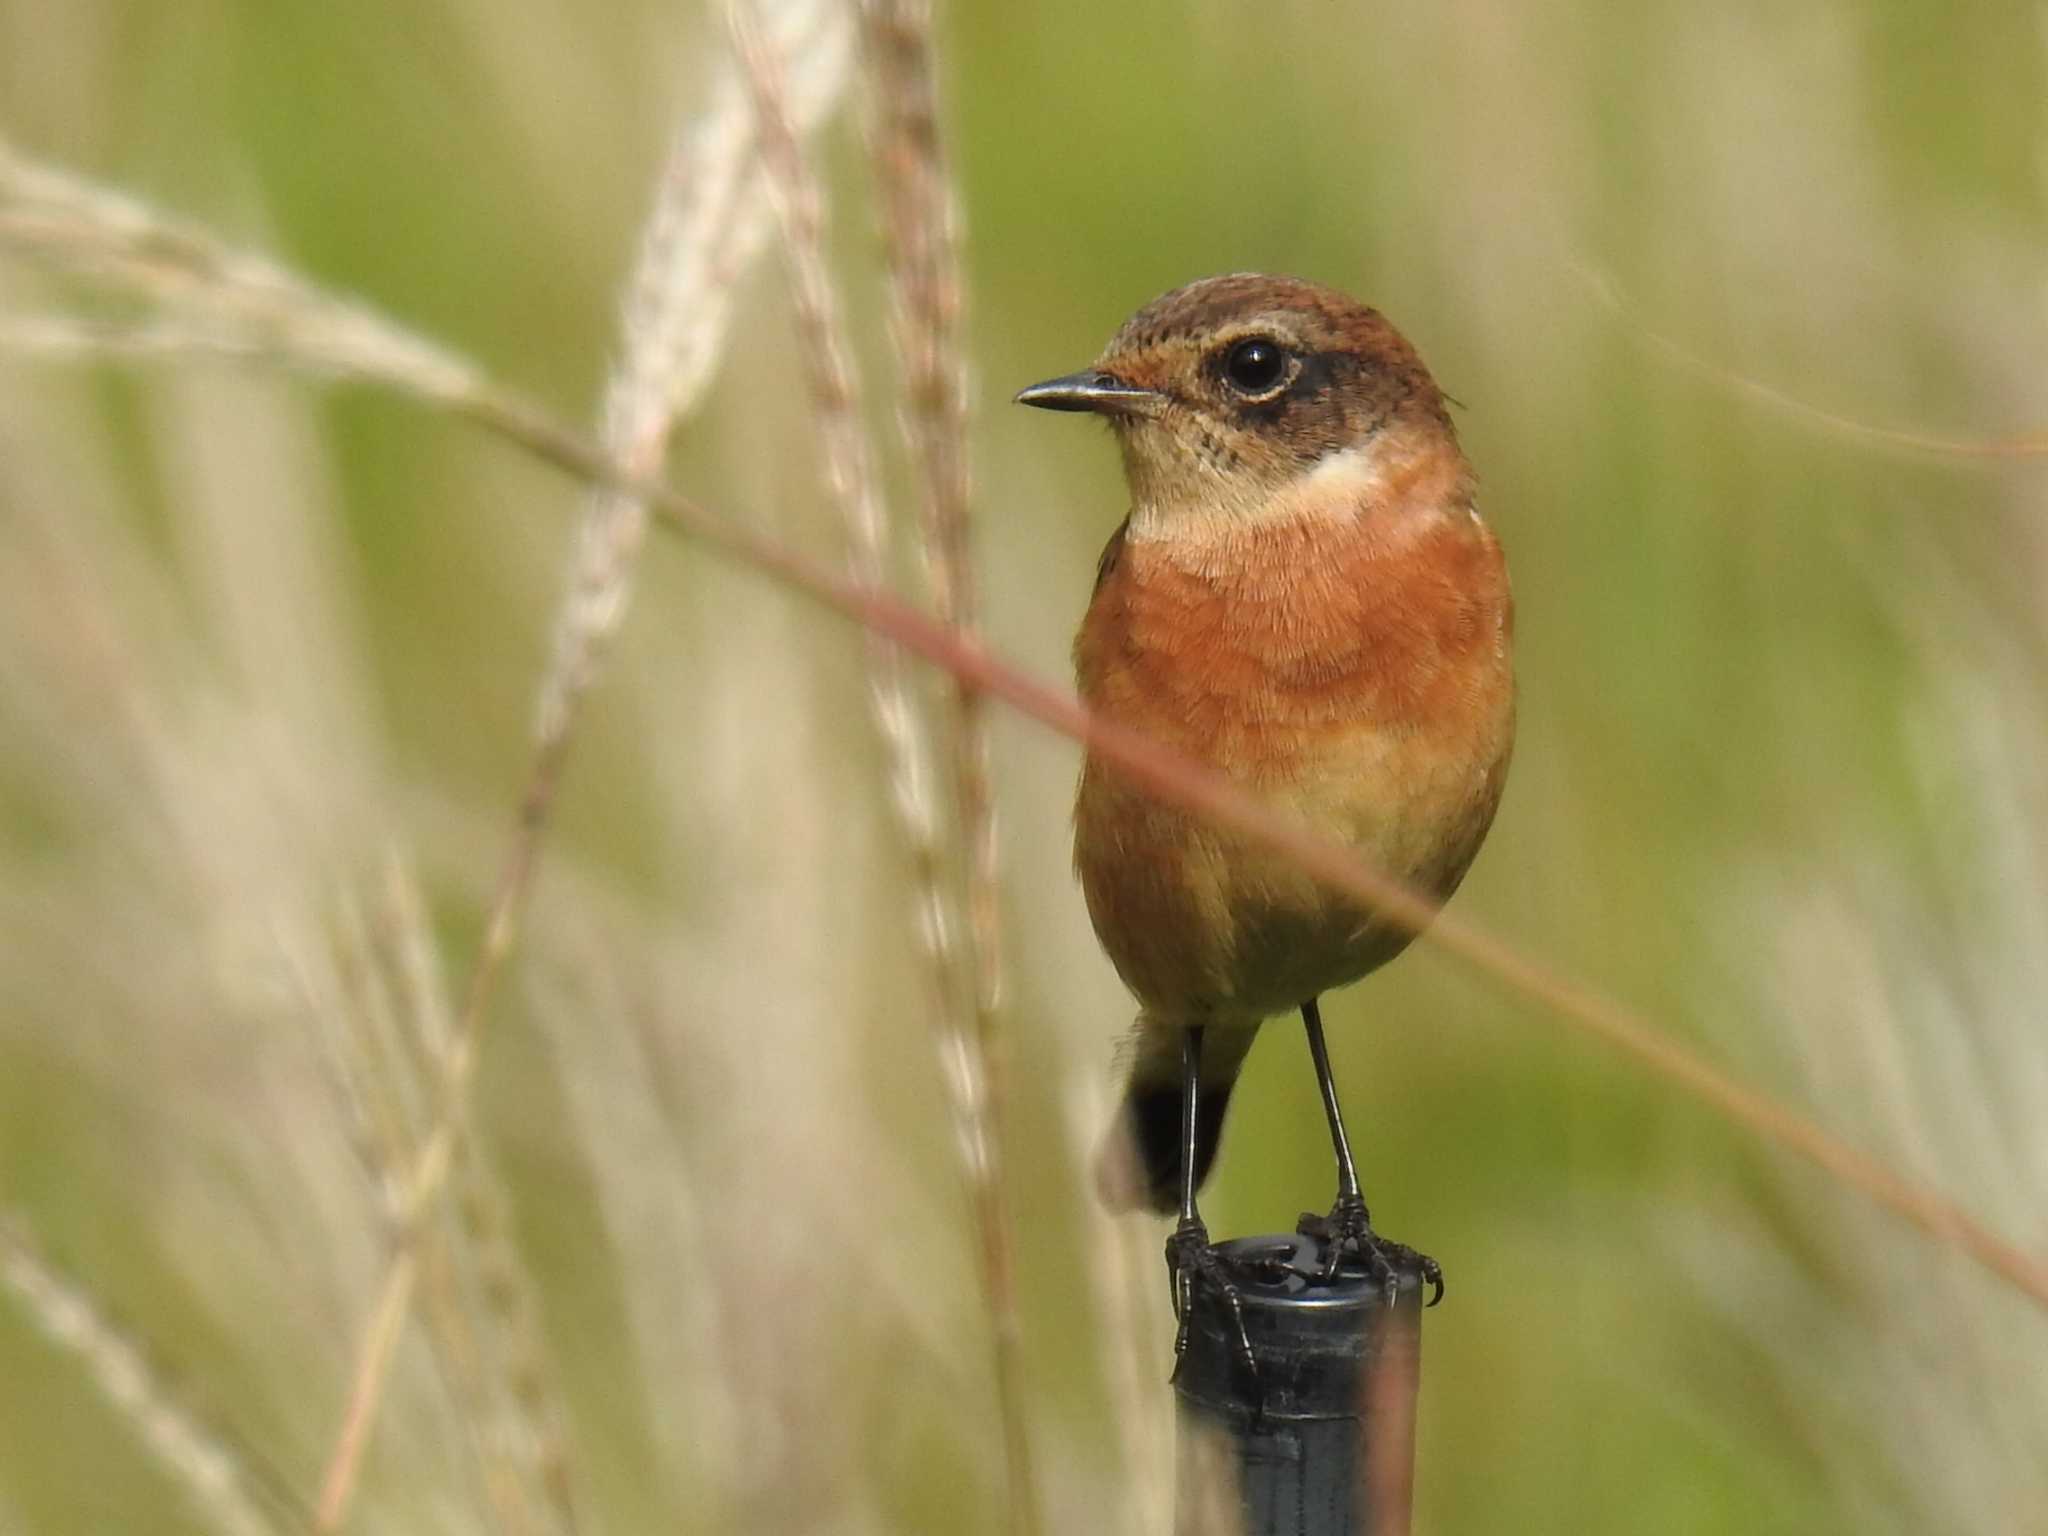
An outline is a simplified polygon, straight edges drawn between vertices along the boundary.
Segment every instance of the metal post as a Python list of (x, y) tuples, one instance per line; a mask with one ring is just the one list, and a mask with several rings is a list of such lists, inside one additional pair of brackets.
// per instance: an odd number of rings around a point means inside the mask
[(1231, 1309), (1212, 1285), (1196, 1285), (1186, 1349), (1175, 1378), (1180, 1444), (1178, 1536), (1241, 1531), (1244, 1536), (1406, 1536), (1410, 1529), (1423, 1282), (1414, 1270), (1398, 1273), (1394, 1293), (1348, 1261), (1327, 1285), (1319, 1277), (1322, 1248), (1314, 1237), (1292, 1234), (1232, 1240), (1219, 1246), (1237, 1280), (1244, 1328), (1257, 1369), (1252, 1380)]

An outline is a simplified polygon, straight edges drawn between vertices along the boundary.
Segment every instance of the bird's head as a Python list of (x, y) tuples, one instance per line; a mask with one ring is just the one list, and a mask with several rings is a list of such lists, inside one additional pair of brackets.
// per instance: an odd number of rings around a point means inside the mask
[(1132, 316), (1089, 369), (1031, 386), (1016, 395), (1018, 402), (1050, 409), (1094, 412), (1111, 422), (1121, 445), (1133, 500), (1133, 530), (1168, 537), (1203, 526), (1244, 526), (1293, 503), (1315, 476), (1361, 482), (1420, 455), (1458, 454), (1443, 397), (1414, 349), (1383, 315), (1337, 291), (1296, 279), (1254, 273), (1207, 278), (1164, 294)]

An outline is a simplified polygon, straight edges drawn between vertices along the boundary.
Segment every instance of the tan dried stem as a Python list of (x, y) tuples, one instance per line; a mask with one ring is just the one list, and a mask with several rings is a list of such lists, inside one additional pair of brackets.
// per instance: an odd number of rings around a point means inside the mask
[(311, 369), (337, 378), (406, 379), (409, 390), (441, 402), (479, 390), (484, 382), (476, 367), (354, 302), (326, 292), (261, 255), (234, 248), (200, 225), (164, 213), (132, 196), (28, 159), (0, 138), (0, 248), (74, 274), (87, 275), (153, 311), (140, 320), (16, 320), (4, 341), (33, 350), (102, 356), (109, 351), (161, 356), (213, 349), (227, 356), (294, 356)]
[[(1112, 1413), (1122, 1452), (1121, 1487), (1123, 1513), (1114, 1528), (1140, 1536), (1161, 1536), (1173, 1527), (1173, 1404), (1156, 1387), (1169, 1368), (1156, 1344), (1160, 1309), (1146, 1304), (1157, 1299), (1150, 1237), (1139, 1254), (1130, 1225), (1097, 1201), (1087, 1201), (1084, 1248)], [(1069, 1139), (1079, 1163), (1110, 1121), (1116, 1107), (1099, 1072), (1075, 1073), (1064, 1102)]]
[[(496, 1417), (508, 1430), (492, 1454), (509, 1462), (512, 1475), (498, 1478), (500, 1500), (516, 1499), (522, 1524), (567, 1536), (578, 1530), (565, 1402), (543, 1339), (533, 1281), (514, 1244), (505, 1194), (476, 1144), (466, 1136), (457, 1145), (453, 1213), (480, 1290), (480, 1332), (502, 1408)], [(379, 928), (401, 1003), (397, 1016), (408, 1031), (423, 1076), (437, 1081), (451, 1029), (444, 981), (418, 888), (409, 868), (394, 855), (385, 866)]]
[[(954, 203), (938, 114), (934, 35), (930, 0), (860, 0), (870, 142), (892, 302), (893, 331), (906, 402), (902, 417), (905, 438), (919, 473), (922, 545), (934, 603), (940, 622), (967, 636), (978, 628), (978, 594), (972, 562), (965, 364), (959, 338), (963, 291)], [(963, 1059), (979, 1078), (978, 1152), (989, 1196), (978, 1205), (984, 1277), (996, 1330), (997, 1378), (1003, 1394), (1013, 1531), (1039, 1527), (1025, 1417), (1006, 1153), (1006, 1118), (1010, 1097), (1007, 1047), (1000, 1022), (1003, 975), (998, 828), (992, 791), (988, 726), (981, 692), (956, 673), (948, 743), (954, 794), (966, 849), (966, 899), (973, 960), (974, 1056)]]
[[(98, 277), (107, 287), (150, 308), (139, 320), (52, 317), (12, 321), (0, 339), (42, 353), (144, 357), (209, 353), (230, 357), (292, 357), (321, 374), (341, 378), (380, 378), (442, 405), (483, 388), (476, 369), (359, 306), (324, 293), (262, 257), (233, 249), (202, 228), (160, 213), (137, 200), (26, 160), (0, 142), (0, 248)], [(560, 754), (545, 751), (527, 798), (518, 847), (499, 884), (470, 1008), (444, 1051), (445, 1077), (422, 1096), (438, 1108), (409, 1165), (381, 1170), (395, 1249), (359, 1355), (349, 1410), (324, 1483), (314, 1522), (324, 1528), (339, 1522), (418, 1274), (421, 1231), (462, 1137), (460, 1110), (473, 1069), (481, 1003), (509, 945), (515, 914), (531, 870), (535, 831), (559, 771)], [(376, 1136), (363, 1103), (363, 1150), (371, 1163), (396, 1157), (390, 1105), (383, 1112), (384, 1135)]]
[[(406, 1238), (406, 1193), (426, 1108), (418, 1043), (399, 1010), (372, 925), (346, 894), (334, 921), (332, 996), (316, 978), (314, 965), (297, 966), (307, 1011), (324, 1032), (328, 1071), (361, 1166), (379, 1193), (379, 1210), (388, 1242)], [(453, 1402), (481, 1483), (493, 1530), (505, 1536), (537, 1530), (536, 1506), (496, 1427), (500, 1421), (483, 1350), (463, 1288), (463, 1263), (444, 1221), (431, 1221), (420, 1230), (420, 1310), (436, 1371)], [(380, 913), (374, 928), (385, 927), (385, 913)]]
[[(893, 292), (894, 333), (907, 404), (902, 416), (906, 440), (920, 471), (922, 552), (936, 610), (943, 622), (970, 634), (978, 628), (978, 590), (972, 563), (965, 365), (959, 337), (962, 289), (955, 214), (938, 119), (930, 6), (922, 0), (863, 0), (861, 10), (869, 76), (870, 129), (886, 259)], [(998, 840), (990, 786), (987, 733), (976, 689), (960, 684), (956, 690), (955, 790), (968, 840), (968, 901), (975, 953), (977, 1029), (998, 1081), (991, 1089), (1001, 1113), (999, 1037), (994, 1027), (1003, 975), (998, 899)]]
[(0, 1209), (0, 1287), (13, 1294), (26, 1317), (48, 1340), (80, 1360), (105, 1399), (182, 1491), (202, 1525), (225, 1536), (274, 1536), (303, 1524), (303, 1514), (273, 1480), (260, 1476), (247, 1453), (218, 1429), (204, 1423), (176, 1397), (135, 1341), (111, 1322), (95, 1300), (47, 1260), (20, 1218)]
[[(752, 163), (752, 120), (744, 89), (730, 69), (715, 84), (711, 108), (680, 137), (661, 182), (625, 304), (621, 358), (608, 387), (602, 419), (604, 447), (623, 477), (593, 494), (585, 513), (573, 573), (560, 609), (554, 654), (540, 688), (534, 752), (507, 856), (494, 889), (482, 943), (445, 1053), (440, 1112), (415, 1162), (407, 1238), (395, 1253), (364, 1336), (342, 1426), (324, 1475), (315, 1517), (318, 1531), (338, 1529), (346, 1514), (361, 1457), (416, 1279), (418, 1256), (413, 1229), (440, 1188), (460, 1139), (490, 999), (517, 937), (571, 743), (578, 710), (622, 617), (646, 520), (646, 506), (631, 486), (658, 474), (674, 424), (702, 397), (723, 339), (735, 282), (762, 243), (761, 187)], [(843, 82), (845, 45), (832, 6), (793, 0), (776, 8), (777, 29), (791, 33), (807, 60), (803, 114), (815, 124)]]
[[(1580, 1031), (1760, 1139), (1808, 1161), (1928, 1235), (1953, 1247), (2048, 1311), (2048, 1262), (2028, 1254), (1978, 1221), (1952, 1199), (1890, 1168), (1771, 1095), (1744, 1085), (1612, 999), (1550, 970), (1454, 912), (1438, 912), (1430, 900), (1311, 831), (1299, 818), (1273, 808), (1212, 770), (1130, 728), (1091, 712), (1071, 694), (1035, 679), (895, 596), (836, 575), (769, 536), (719, 516), (667, 487), (647, 486), (644, 493), (662, 523), (806, 595), (1009, 704), (1020, 713), (1081, 744), (1108, 767), (1155, 796), (1278, 853), (1327, 886), (1421, 935), (1517, 994), (1543, 1005)], [(601, 452), (524, 402), (500, 393), (467, 403), (459, 413), (542, 458), (586, 480), (616, 481), (617, 473)]]
[[(979, 1263), (993, 1334), (998, 1406), (1003, 1420), (1008, 1489), (1004, 1504), (1014, 1530), (1036, 1530), (1040, 1524), (1011, 1245), (1013, 1219), (999, 1137), (991, 1128), (996, 1091), (987, 1074), (994, 995), (978, 988), (974, 1001), (963, 1007), (955, 986), (956, 968), (938, 812), (925, 771), (921, 711), (899, 650), (871, 635), (868, 650), (872, 711), (889, 763), (892, 803), (911, 868), (914, 895), (929, 966), (929, 1006), (960, 1145), (964, 1180), (976, 1218)], [(752, 89), (759, 120), (759, 139), (783, 234), (813, 407), (824, 452), (826, 487), (848, 530), (851, 571), (857, 581), (878, 586), (885, 576), (888, 526), (860, 416), (858, 384), (824, 253), (824, 196), (787, 111), (779, 62), (742, 3), (731, 9), (735, 40)], [(975, 928), (977, 958), (993, 956), (995, 939)]]
[[(782, 66), (745, 5), (734, 5), (729, 14), (758, 115), (760, 148), (780, 223), (813, 411), (823, 451), (825, 489), (846, 528), (849, 570), (863, 584), (881, 585), (886, 575), (889, 526), (861, 420), (858, 383), (835, 289), (824, 259), (824, 199), (789, 113)], [(935, 973), (933, 1006), (941, 1017), (949, 1013), (954, 924), (947, 895), (938, 808), (924, 761), (922, 708), (914, 695), (900, 651), (872, 638), (868, 654), (872, 712), (888, 761), (892, 806), (911, 866), (917, 901), (918, 928)]]
[[(539, 1337), (531, 1282), (511, 1240), (502, 1195), (473, 1137), (458, 1137), (451, 1173), (453, 1198), (446, 1218), (423, 1220), (419, 1235), (421, 1312), (439, 1375), (460, 1410), (496, 1526), (503, 1532), (573, 1533), (576, 1523), (563, 1408)], [(336, 1077), (369, 1174), (386, 1193), (387, 1235), (405, 1241), (410, 1173), (427, 1130), (451, 1028), (441, 972), (417, 888), (402, 859), (387, 857), (368, 921), (348, 905), (336, 945), (342, 1031)]]
[[(414, 1155), (415, 1125), (420, 1113), (419, 1061), (409, 1048), (369, 927), (354, 902), (344, 898), (333, 941), (334, 996), (330, 1001), (306, 964), (298, 968), (308, 1010), (325, 1029), (333, 1085), (366, 1174), (378, 1189), (386, 1237), (402, 1236), (407, 1178)], [(481, 1345), (463, 1300), (456, 1259), (437, 1222), (422, 1232), (422, 1317), (440, 1379), (454, 1402), (480, 1476), (495, 1530), (506, 1536), (535, 1529), (531, 1501), (489, 1430), (495, 1419)]]
[[(661, 177), (622, 307), (620, 356), (609, 381), (602, 413), (602, 436), (623, 466), (643, 476), (659, 468), (673, 429), (701, 400), (722, 349), (738, 279), (759, 252), (767, 233), (766, 206), (756, 155), (753, 111), (739, 71), (723, 61), (704, 111), (678, 135)], [(645, 509), (631, 497), (598, 494), (586, 508), (575, 569), (559, 616), (555, 652), (540, 699), (538, 733), (543, 744), (567, 732), (571, 714), (622, 616), (646, 519)], [(843, 88), (850, 42), (836, 0), (777, 0), (766, 15), (769, 28), (792, 58), (791, 112), (800, 134), (815, 126)]]
[(1584, 259), (1566, 257), (1569, 267), (1601, 306), (1625, 324), (1631, 335), (1677, 368), (1760, 403), (1768, 409), (1826, 433), (1897, 453), (1946, 458), (2021, 460), (2048, 457), (2048, 431), (1993, 438), (1962, 438), (1895, 428), (1868, 422), (1812, 404), (1774, 385), (1708, 359), (1650, 324), (1611, 276)]

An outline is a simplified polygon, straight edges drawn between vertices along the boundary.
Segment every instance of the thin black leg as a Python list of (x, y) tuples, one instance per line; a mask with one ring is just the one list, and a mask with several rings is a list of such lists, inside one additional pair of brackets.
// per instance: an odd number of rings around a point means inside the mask
[(1184, 1226), (1201, 1226), (1196, 1206), (1196, 1163), (1198, 1116), (1199, 1070), (1204, 1028), (1197, 1026), (1185, 1031), (1182, 1052), (1183, 1073), (1180, 1224)]
[(1241, 1298), (1220, 1254), (1211, 1244), (1196, 1205), (1196, 1160), (1200, 1067), (1204, 1029), (1198, 1025), (1185, 1030), (1182, 1048), (1183, 1092), (1182, 1096), (1181, 1191), (1179, 1221), (1164, 1247), (1177, 1325), (1175, 1348), (1176, 1376), (1187, 1347), (1197, 1280), (1206, 1281), (1225, 1302), (1236, 1326), (1240, 1356), (1255, 1381), (1258, 1371), (1243, 1316)]
[(1363, 1201), (1354, 1161), (1343, 1122), (1330, 1062), (1317, 1000), (1312, 999), (1301, 1004), (1301, 1012), (1337, 1161), (1339, 1203), (1358, 1202), (1362, 1209)]
[(1214, 1252), (1196, 1206), (1195, 1150), (1197, 1135), (1200, 1058), (1205, 1029), (1197, 1025), (1184, 1030), (1182, 1045), (1181, 1201), (1178, 1222), (1165, 1247), (1174, 1310), (1178, 1325), (1175, 1346), (1176, 1362), (1184, 1355), (1187, 1343), (1196, 1273)]
[(1435, 1289), (1430, 1305), (1440, 1302), (1443, 1292), (1442, 1270), (1434, 1260), (1407, 1247), (1381, 1238), (1373, 1232), (1341, 1114), (1317, 1000), (1306, 1000), (1300, 1007), (1336, 1158), (1338, 1191), (1336, 1202), (1327, 1216), (1304, 1212), (1297, 1230), (1322, 1242), (1324, 1279), (1334, 1279), (1347, 1253), (1354, 1253), (1370, 1273), (1386, 1284), (1390, 1302), (1398, 1285), (1398, 1271), (1410, 1268)]

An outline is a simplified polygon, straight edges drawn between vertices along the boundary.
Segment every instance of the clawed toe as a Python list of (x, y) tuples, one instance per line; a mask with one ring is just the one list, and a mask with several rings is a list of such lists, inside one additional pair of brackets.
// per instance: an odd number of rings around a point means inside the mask
[(1205, 1226), (1198, 1220), (1182, 1222), (1167, 1239), (1165, 1250), (1177, 1327), (1175, 1346), (1175, 1378), (1187, 1351), (1196, 1284), (1206, 1284), (1229, 1308), (1235, 1328), (1240, 1358), (1253, 1378), (1257, 1377), (1257, 1365), (1244, 1319), (1240, 1294), (1227, 1257), (1210, 1242)]
[(1297, 1226), (1299, 1234), (1316, 1239), (1323, 1248), (1322, 1278), (1326, 1283), (1334, 1279), (1347, 1256), (1354, 1256), (1370, 1277), (1385, 1287), (1389, 1304), (1395, 1300), (1401, 1273), (1412, 1272), (1432, 1288), (1430, 1307), (1441, 1301), (1445, 1289), (1440, 1265), (1433, 1259), (1404, 1244), (1382, 1238), (1372, 1230), (1368, 1210), (1361, 1199), (1342, 1196), (1328, 1214), (1303, 1213)]

